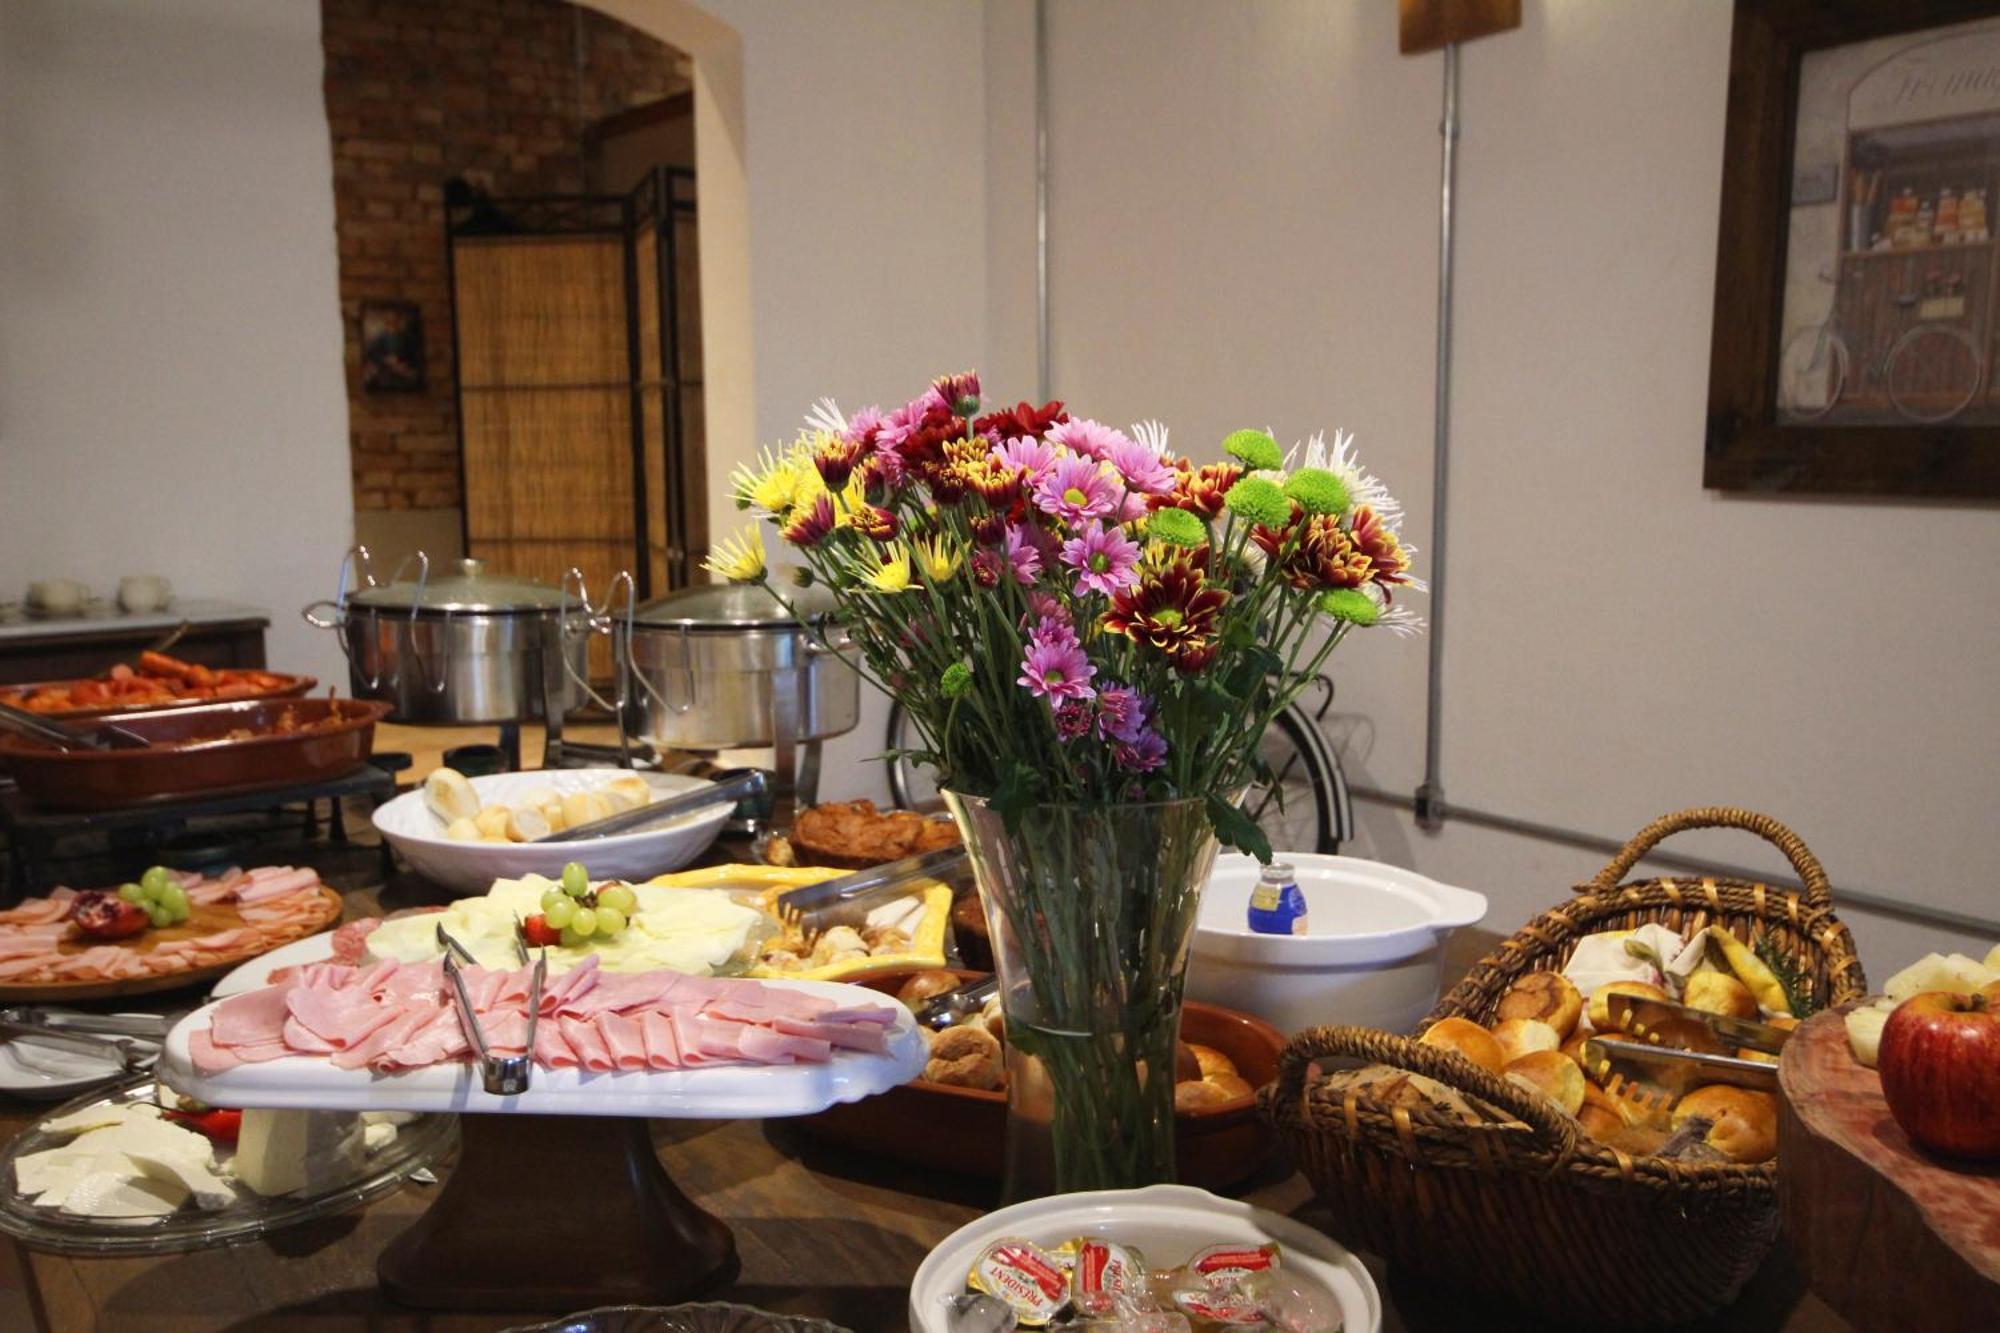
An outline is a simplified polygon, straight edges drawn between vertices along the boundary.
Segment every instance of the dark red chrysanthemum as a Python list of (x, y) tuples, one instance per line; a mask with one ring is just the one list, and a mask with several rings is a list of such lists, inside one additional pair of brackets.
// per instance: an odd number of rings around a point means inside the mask
[(1222, 589), (1208, 584), (1196, 561), (1177, 559), (1149, 569), (1139, 583), (1116, 594), (1104, 618), (1105, 627), (1164, 654), (1180, 671), (1193, 672), (1204, 668), (1213, 660), (1215, 623), (1229, 596)]
[(1045, 435), (1051, 426), (1069, 419), (1061, 401), (1051, 401), (1038, 408), (1023, 400), (1011, 409), (1004, 409), (978, 418), (974, 426), (978, 433), (995, 441), (1004, 441), (1022, 437), (1039, 438)]
[(1224, 495), (1244, 473), (1238, 465), (1227, 463), (1215, 463), (1196, 468), (1185, 458), (1173, 465), (1177, 484), (1171, 493), (1148, 496), (1148, 509), (1180, 508), (1211, 520), (1222, 514)]

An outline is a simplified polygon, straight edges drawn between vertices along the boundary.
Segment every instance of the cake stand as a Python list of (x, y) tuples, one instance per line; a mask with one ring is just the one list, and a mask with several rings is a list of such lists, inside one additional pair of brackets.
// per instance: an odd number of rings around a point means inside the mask
[[(925, 1063), (927, 1048), (908, 1011), (899, 1007), (883, 1053), (838, 1050), (825, 1065), (740, 1066), (606, 1073), (536, 1068), (529, 1091), (512, 1097), (488, 1094), (469, 1062), (381, 1076), (301, 1056), (244, 1065), (208, 1077), (194, 1072), (189, 1037), (210, 1024), (212, 1005), (187, 1016), (168, 1036), (158, 1072), (175, 1089), (215, 1105), (296, 1109), (430, 1111), (462, 1114), (460, 1158), (430, 1210), (381, 1254), (377, 1271), (385, 1291), (404, 1304), (433, 1309), (567, 1310), (612, 1303), (672, 1303), (710, 1291), (734, 1279), (739, 1264), (727, 1225), (693, 1204), (668, 1176), (653, 1149), (647, 1121), (653, 1118), (730, 1119), (804, 1115), (885, 1091), (915, 1077)], [(833, 982), (765, 982), (853, 1005), (884, 1003), (878, 993)]]

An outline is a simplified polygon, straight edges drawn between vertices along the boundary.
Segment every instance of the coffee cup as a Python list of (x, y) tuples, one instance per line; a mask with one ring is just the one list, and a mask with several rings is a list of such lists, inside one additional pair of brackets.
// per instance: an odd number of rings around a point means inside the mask
[(143, 613), (161, 610), (168, 606), (172, 599), (171, 585), (166, 578), (156, 575), (134, 575), (121, 578), (118, 586), (117, 599), (121, 608), (129, 613)]
[(51, 614), (70, 614), (80, 610), (89, 599), (90, 589), (76, 580), (57, 578), (31, 582), (28, 586), (27, 601), (30, 607)]

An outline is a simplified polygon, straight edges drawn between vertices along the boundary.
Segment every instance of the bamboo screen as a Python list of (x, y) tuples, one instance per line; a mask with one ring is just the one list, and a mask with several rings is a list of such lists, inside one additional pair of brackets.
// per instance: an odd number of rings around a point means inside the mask
[[(616, 236), (557, 235), (536, 237), (457, 238), (453, 251), (469, 554), (485, 559), (497, 570), (558, 584), (570, 566), (581, 569), (593, 598), (601, 599), (617, 571), (628, 568), (635, 548), (631, 396), (625, 316), (624, 240)], [(601, 638), (592, 644), (592, 675), (603, 680), (610, 672), (608, 646)]]

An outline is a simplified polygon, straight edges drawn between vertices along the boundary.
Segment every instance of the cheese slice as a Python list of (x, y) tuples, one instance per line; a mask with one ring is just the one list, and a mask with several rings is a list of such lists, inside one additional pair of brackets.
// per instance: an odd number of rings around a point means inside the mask
[(136, 1119), (148, 1119), (157, 1121), (160, 1117), (160, 1107), (148, 1102), (136, 1102), (124, 1104), (104, 1103), (43, 1122), (40, 1129), (50, 1135), (79, 1134), (95, 1129), (125, 1124)]
[(68, 1189), (60, 1204), (62, 1212), (76, 1216), (102, 1218), (133, 1218), (166, 1216), (177, 1210), (187, 1197), (187, 1191), (175, 1183), (143, 1175), (134, 1175), (115, 1166), (81, 1175)]

